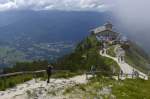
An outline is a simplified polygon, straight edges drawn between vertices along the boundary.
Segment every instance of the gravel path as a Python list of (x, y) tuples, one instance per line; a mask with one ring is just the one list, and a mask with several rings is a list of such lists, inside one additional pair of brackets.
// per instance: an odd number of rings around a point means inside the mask
[(107, 54), (106, 53), (106, 48), (104, 52), (102, 55), (102, 51), (100, 51), (100, 55), (103, 56), (110, 58), (117, 62), (124, 74), (129, 74), (131, 75), (126, 78), (132, 78), (133, 69), (135, 70), (133, 71), (137, 71), (140, 75), (138, 76), (143, 79), (148, 80), (148, 76), (140, 71), (134, 68), (127, 63), (125, 62), (118, 62), (118, 58), (117, 57), (113, 57)]
[(5, 91), (1, 91), (0, 94), (0, 99), (62, 99), (66, 97), (62, 95), (62, 94), (65, 88), (73, 86), (77, 84), (83, 84), (87, 83), (86, 76), (84, 75), (79, 75), (81, 76), (76, 76), (72, 78), (68, 79), (51, 79), (51, 81), (48, 85), (46, 82), (47, 81), (42, 81), (38, 79), (34, 79), (24, 83), (16, 86), (16, 87), (9, 89), (8, 89)]

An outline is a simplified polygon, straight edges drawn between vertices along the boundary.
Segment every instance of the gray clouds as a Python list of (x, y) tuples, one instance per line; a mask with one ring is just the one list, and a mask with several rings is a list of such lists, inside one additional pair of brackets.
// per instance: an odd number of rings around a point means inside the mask
[(114, 0), (114, 3), (115, 5), (112, 10), (113, 14), (119, 23), (120, 26), (126, 31), (128, 31), (128, 35), (134, 40), (138, 42), (142, 46), (146, 48), (146, 50), (150, 52), (150, 46), (148, 46), (150, 41), (150, 11), (149, 12), (150, 8), (150, 0)]
[(150, 18), (149, 20), (150, 15), (149, 11), (150, 7), (150, 1), (148, 0), (0, 0), (0, 11), (13, 10), (27, 10), (25, 9), (32, 10), (56, 10), (75, 11), (104, 11), (111, 10), (113, 13), (121, 22), (125, 24), (131, 25), (140, 24), (138, 23), (145, 24), (150, 23)]
[(150, 26), (150, 1), (148, 0), (114, 0), (115, 6), (113, 10), (114, 15), (123, 23), (129, 26), (134, 27), (132, 26), (137, 27), (135, 26), (139, 27), (142, 26), (140, 27), (146, 28)]
[(0, 3), (0, 11), (13, 10), (20, 10), (24, 9), (37, 10), (65, 10), (70, 11), (68, 10), (82, 11), (82, 10), (84, 11), (88, 10), (93, 11), (104, 11), (109, 9), (109, 6), (105, 4), (105, 0), (2, 0)]

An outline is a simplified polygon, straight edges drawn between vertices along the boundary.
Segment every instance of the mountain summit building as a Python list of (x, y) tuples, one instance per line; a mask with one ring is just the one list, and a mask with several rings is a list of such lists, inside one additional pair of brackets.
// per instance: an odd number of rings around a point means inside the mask
[(121, 34), (114, 31), (113, 30), (113, 25), (109, 22), (108, 22), (102, 26), (96, 28), (91, 30), (91, 33), (94, 35), (96, 35), (97, 39), (101, 41), (114, 41), (119, 40), (120, 35)]

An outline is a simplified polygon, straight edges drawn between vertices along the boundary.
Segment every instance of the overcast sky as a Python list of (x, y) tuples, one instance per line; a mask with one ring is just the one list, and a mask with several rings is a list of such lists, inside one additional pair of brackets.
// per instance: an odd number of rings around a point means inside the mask
[(108, 3), (106, 2), (111, 0), (0, 0), (0, 11), (13, 10), (15, 9), (16, 10), (28, 9), (35, 10), (55, 10), (53, 9), (58, 10), (79, 10), (77, 11), (85, 10), (102, 11), (108, 10), (110, 6), (110, 5), (106, 4)]
[(37, 10), (35, 11), (42, 10), (56, 10), (75, 11), (104, 11), (112, 11), (115, 16), (123, 23), (129, 26), (130, 25), (132, 26), (136, 24), (136, 25), (141, 24), (145, 25), (145, 28), (150, 26), (150, 5), (150, 0), (0, 0), (0, 11), (15, 10)]
[(137, 23), (141, 22), (142, 23), (144, 24), (148, 22), (150, 19), (149, 20), (150, 14), (149, 10), (150, 8), (150, 0), (0, 0), (0, 11), (15, 10), (34, 10), (38, 11), (39, 10), (57, 10), (74, 11), (99, 11), (101, 12), (108, 11), (108, 10), (113, 12), (120, 20), (124, 21), (124, 23), (128, 23), (128, 21), (134, 21)]
[(140, 29), (141, 25), (144, 26), (143, 29), (148, 28), (150, 28), (150, 0), (0, 0), (0, 11), (15, 10), (37, 10), (35, 11), (44, 10), (55, 10), (74, 11), (97, 11), (101, 12), (108, 11), (112, 11), (118, 20), (128, 27), (137, 27), (137, 29)]
[(35, 11), (44, 10), (55, 10), (74, 11), (97, 11), (101, 12), (110, 11), (115, 15), (117, 19), (125, 25), (129, 27), (129, 26), (133, 28), (134, 27), (140, 27), (141, 25), (144, 26), (143, 29), (148, 28), (150, 28), (150, 0), (0, 0), (0, 11), (15, 10), (37, 10)]

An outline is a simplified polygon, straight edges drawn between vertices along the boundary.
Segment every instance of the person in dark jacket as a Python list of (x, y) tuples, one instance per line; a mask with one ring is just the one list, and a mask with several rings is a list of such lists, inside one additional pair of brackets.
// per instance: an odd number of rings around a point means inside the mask
[(47, 83), (49, 83), (50, 82), (50, 78), (52, 74), (52, 68), (54, 68), (50, 65), (48, 65), (46, 72), (47, 70), (47, 76), (48, 78)]
[(122, 78), (123, 75), (123, 71), (121, 69), (120, 74)]
[(96, 68), (93, 64), (91, 67), (91, 72), (93, 76), (94, 78), (95, 76)]

